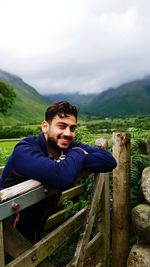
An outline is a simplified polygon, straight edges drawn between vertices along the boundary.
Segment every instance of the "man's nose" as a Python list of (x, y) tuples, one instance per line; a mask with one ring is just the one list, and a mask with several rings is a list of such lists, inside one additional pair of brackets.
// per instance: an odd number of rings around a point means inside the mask
[(68, 126), (64, 131), (64, 135), (66, 136), (70, 136), (71, 134), (70, 128)]

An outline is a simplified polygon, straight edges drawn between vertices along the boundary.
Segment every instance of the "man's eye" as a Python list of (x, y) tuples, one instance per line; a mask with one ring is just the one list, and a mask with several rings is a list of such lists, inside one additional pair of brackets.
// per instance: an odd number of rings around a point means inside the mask
[(76, 127), (72, 127), (70, 128), (71, 132), (75, 132)]
[(59, 126), (60, 129), (64, 129), (66, 127), (63, 125), (59, 125)]

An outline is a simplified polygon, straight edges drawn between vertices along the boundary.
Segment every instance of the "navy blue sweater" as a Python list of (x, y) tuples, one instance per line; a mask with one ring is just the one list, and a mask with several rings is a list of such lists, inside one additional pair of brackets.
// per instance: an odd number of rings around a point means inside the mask
[[(29, 179), (34, 179), (39, 181), (48, 186), (63, 190), (68, 188), (72, 186), (76, 181), (77, 177), (82, 170), (97, 172), (108, 172), (116, 167), (116, 162), (112, 155), (108, 152), (100, 148), (93, 147), (76, 142), (72, 142), (66, 154), (66, 158), (59, 162), (50, 158), (48, 154), (48, 145), (42, 133), (37, 137), (29, 137), (24, 139), (17, 144), (5, 167), (3, 174), (0, 180), (0, 187), (1, 189)], [(89, 153), (86, 156), (82, 150), (83, 149)]]
[[(48, 154), (48, 144), (45, 139), (43, 132), (37, 137), (29, 137), (24, 139), (17, 144), (5, 167), (3, 174), (0, 180), (0, 189), (6, 188), (29, 179), (34, 179), (39, 181), (49, 187), (57, 188), (61, 191), (74, 185), (78, 176), (82, 170), (97, 172), (108, 172), (116, 167), (116, 162), (111, 154), (103, 149), (86, 145), (73, 141), (66, 152), (66, 156), (64, 160), (57, 161), (50, 158)], [(21, 220), (17, 223), (17, 227), (33, 244), (36, 240), (40, 239), (44, 224), (51, 211), (51, 209), (58, 201), (60, 197), (60, 193), (55, 196), (51, 197), (51, 200), (45, 200), (30, 207), (20, 213)], [(86, 156), (82, 149), (86, 150), (88, 153)], [(43, 223), (43, 216), (45, 220)], [(34, 236), (36, 231), (36, 237)], [(41, 213), (39, 214), (40, 209)]]

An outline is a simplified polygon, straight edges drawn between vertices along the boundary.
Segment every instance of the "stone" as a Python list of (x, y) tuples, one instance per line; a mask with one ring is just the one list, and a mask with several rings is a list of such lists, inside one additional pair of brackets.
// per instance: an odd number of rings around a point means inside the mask
[(150, 205), (146, 204), (140, 204), (133, 208), (131, 215), (132, 215), (132, 219), (133, 227), (135, 232), (139, 237), (141, 240), (145, 240), (148, 243), (150, 243)]
[(127, 267), (150, 267), (150, 245), (146, 244), (142, 241), (143, 242), (139, 242), (139, 243), (134, 245), (131, 250), (128, 257), (127, 263)]
[(142, 179), (141, 188), (145, 199), (150, 205), (150, 167), (148, 167), (144, 169), (142, 173)]

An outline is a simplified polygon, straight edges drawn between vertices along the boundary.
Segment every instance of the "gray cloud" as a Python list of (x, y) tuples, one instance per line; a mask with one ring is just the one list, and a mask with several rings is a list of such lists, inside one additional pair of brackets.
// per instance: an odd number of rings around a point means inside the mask
[(150, 4), (149, 0), (130, 0), (125, 1), (111, 0), (43, 0), (12, 0), (0, 0), (0, 31), (2, 37), (0, 43), (0, 68), (20, 76), (26, 82), (33, 86), (41, 93), (72, 92), (90, 93), (95, 92), (100, 92), (110, 87), (114, 87), (118, 85), (150, 74), (150, 64), (149, 60), (150, 54), (149, 48), (150, 44), (150, 36), (149, 34), (150, 22), (149, 12), (150, 8)]

